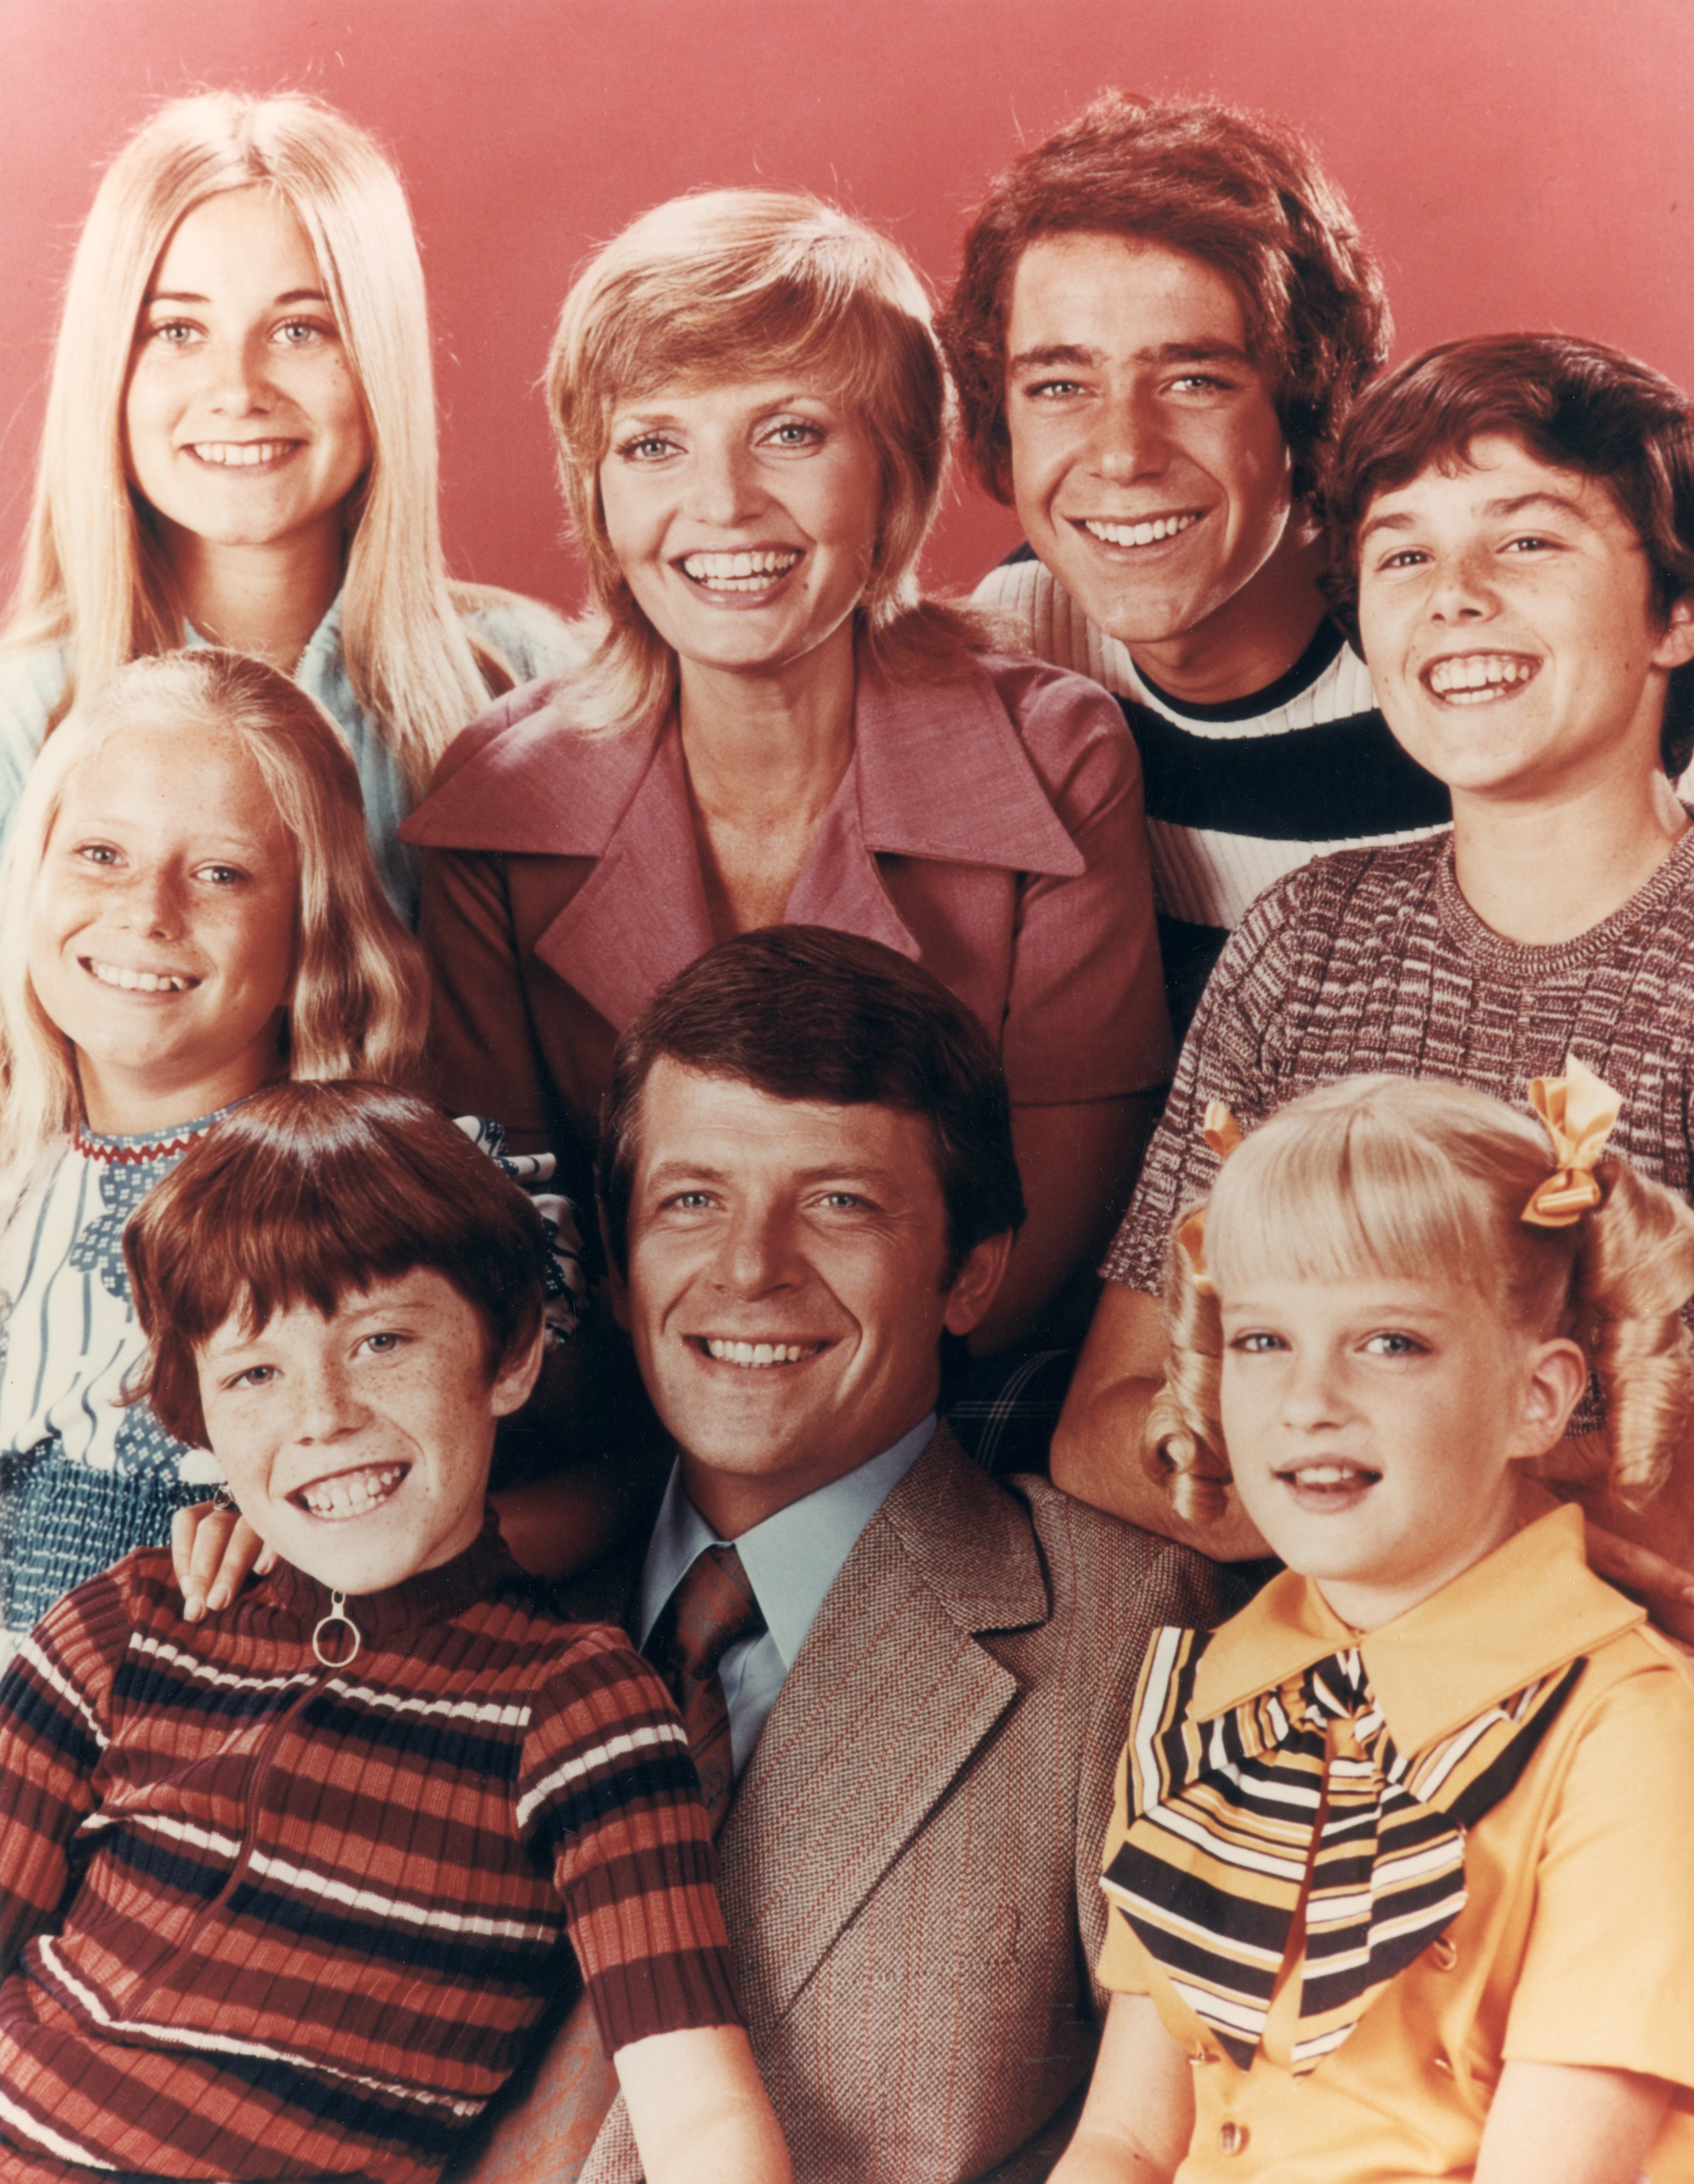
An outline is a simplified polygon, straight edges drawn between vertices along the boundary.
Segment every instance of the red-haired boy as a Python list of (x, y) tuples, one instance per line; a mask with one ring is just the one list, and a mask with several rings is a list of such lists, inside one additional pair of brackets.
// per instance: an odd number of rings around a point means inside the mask
[(125, 1239), (137, 1312), (153, 1345), (142, 1394), (169, 1430), (219, 1455), (237, 1504), (281, 1560), (223, 1613), (186, 1624), (167, 1553), (144, 1550), (66, 1596), (20, 1647), (0, 1694), (0, 2167), (12, 2184), (109, 2176), (426, 2184), (462, 2143), (575, 1961), (623, 2084), (648, 2178), (788, 2184), (789, 2164), (740, 2025), (704, 1810), (685, 1736), (662, 1682), (615, 1631), (560, 1621), (502, 1546), (485, 1500), (496, 1423), (527, 1395), (540, 1362), (544, 1239), (525, 1195), (448, 1122), (415, 1099), (374, 1087), (298, 1082), (245, 1101), (144, 1201)]

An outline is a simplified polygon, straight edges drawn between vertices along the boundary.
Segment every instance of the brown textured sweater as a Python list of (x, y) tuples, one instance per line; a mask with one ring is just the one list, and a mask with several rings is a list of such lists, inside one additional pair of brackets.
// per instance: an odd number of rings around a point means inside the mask
[(1502, 939), (1478, 919), (1457, 886), (1449, 833), (1397, 848), (1341, 853), (1313, 861), (1261, 895), (1227, 944), (1200, 1005), (1132, 1205), (1101, 1270), (1108, 1278), (1148, 1294), (1161, 1293), (1167, 1241), (1179, 1211), (1210, 1190), (1218, 1164), (1200, 1134), (1206, 1101), (1224, 1100), (1245, 1129), (1299, 1095), (1352, 1074), (1376, 1072), (1460, 1080), (1521, 1107), (1533, 1077), (1561, 1073), (1573, 1052), (1619, 1091), (1624, 1106), (1610, 1147), (1677, 1192), (1694, 1196), (1689, 1106), (1694, 1069), (1694, 831), (1688, 833), (1638, 893), (1613, 914), (1573, 940), (1529, 946)]

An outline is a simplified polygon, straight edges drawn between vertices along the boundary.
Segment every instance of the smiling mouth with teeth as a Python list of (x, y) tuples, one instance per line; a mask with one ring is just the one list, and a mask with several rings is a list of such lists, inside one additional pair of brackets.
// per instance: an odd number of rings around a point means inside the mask
[(1144, 521), (1122, 521), (1086, 518), (1078, 519), (1079, 527), (1101, 543), (1120, 547), (1145, 547), (1183, 533), (1201, 520), (1203, 511), (1191, 510)]
[(1539, 671), (1539, 662), (1524, 656), (1502, 654), (1474, 654), (1442, 657), (1425, 669), (1423, 679), (1433, 695), (1452, 704), (1473, 705), (1494, 701), (1520, 688)]
[(1307, 1508), (1350, 1506), (1381, 1479), (1381, 1472), (1347, 1459), (1311, 1459), (1279, 1467), (1273, 1474), (1279, 1482), (1290, 1489), (1298, 1502)]
[(801, 1362), (818, 1354), (827, 1346), (821, 1342), (797, 1343), (738, 1340), (717, 1338), (697, 1338), (705, 1354), (714, 1360), (744, 1368), (761, 1368)]
[(236, 469), (257, 467), (281, 460), (303, 443), (295, 440), (266, 440), (247, 443), (212, 442), (189, 444), (187, 451), (200, 461), (213, 466)]
[(804, 558), (802, 549), (793, 548), (692, 553), (682, 558), (679, 565), (686, 577), (705, 590), (728, 593), (755, 593), (767, 588), (776, 580), (789, 573)]
[(170, 971), (155, 972), (135, 969), (90, 958), (81, 958), (82, 967), (102, 983), (127, 991), (147, 993), (179, 993), (194, 989), (201, 981), (191, 974)]
[(287, 1497), (295, 1507), (316, 1518), (339, 1520), (362, 1516), (389, 1500), (408, 1474), (408, 1464), (371, 1465), (312, 1481)]

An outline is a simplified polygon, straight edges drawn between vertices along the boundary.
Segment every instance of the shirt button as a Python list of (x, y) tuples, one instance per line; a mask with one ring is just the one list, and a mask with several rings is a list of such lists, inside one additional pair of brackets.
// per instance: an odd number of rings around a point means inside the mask
[(1234, 2156), (1245, 2148), (1249, 2133), (1245, 2126), (1233, 2120), (1227, 2120), (1220, 2126), (1218, 2142), (1219, 2153), (1225, 2156)]
[(1457, 1962), (1458, 1953), (1456, 1945), (1447, 1937), (1440, 1936), (1430, 1947), (1429, 1954), (1436, 1969), (1444, 1972), (1453, 1970)]

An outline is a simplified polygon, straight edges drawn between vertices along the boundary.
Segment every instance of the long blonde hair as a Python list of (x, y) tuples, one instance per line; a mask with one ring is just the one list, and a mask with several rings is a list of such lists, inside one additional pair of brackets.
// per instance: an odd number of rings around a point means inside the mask
[(27, 969), (31, 901), (70, 776), (129, 728), (166, 720), (235, 733), (259, 769), (298, 857), (295, 980), (287, 1034), (287, 1075), (302, 1079), (365, 1078), (404, 1085), (418, 1069), (427, 1011), (427, 987), (420, 950), (383, 895), (369, 849), (356, 772), (338, 733), (315, 702), (280, 671), (242, 655), (207, 647), (134, 660), (74, 709), (44, 749), (19, 803), (15, 828), (0, 876), (0, 1226), (81, 1113), (73, 1046), (41, 1006)]
[[(1611, 1485), (1625, 1502), (1641, 1503), (1658, 1491), (1694, 1424), (1694, 1360), (1680, 1310), (1694, 1293), (1694, 1208), (1616, 1156), (1602, 1156), (1595, 1170), (1602, 1201), (1568, 1228), (1539, 1228), (1520, 1217), (1531, 1194), (1553, 1167), (1547, 1135), (1530, 1117), (1461, 1084), (1379, 1075), (1349, 1078), (1296, 1100), (1251, 1134), (1226, 1162), (1204, 1208), (1204, 1284), (1186, 1248), (1173, 1241), (1165, 1298), (1170, 1346), (1165, 1384), (1147, 1416), (1145, 1452), (1182, 1515), (1203, 1521), (1221, 1514), (1230, 1473), (1218, 1416), (1223, 1349), (1219, 1299), (1251, 1271), (1273, 1266), (1293, 1279), (1349, 1280), (1365, 1272), (1413, 1278), (1439, 1268), (1471, 1284), (1491, 1306), (1536, 1337), (1569, 1335), (1584, 1349), (1605, 1400)], [(1181, 1231), (1199, 1208), (1189, 1206), (1176, 1228)]]
[(805, 194), (728, 188), (677, 198), (644, 214), (596, 254), (568, 292), (549, 357), (546, 384), (566, 497), (602, 624), (598, 650), (571, 683), (567, 711), (581, 727), (616, 732), (667, 702), (677, 683), (676, 657), (637, 606), (607, 538), (598, 480), (616, 407), (668, 386), (703, 387), (793, 373), (814, 376), (860, 417), (882, 463), (883, 503), (868, 584), (855, 613), (871, 653), (895, 679), (940, 680), (961, 673), (985, 627), (965, 610), (919, 600), (914, 568), (943, 490), (951, 413), (950, 393), (927, 296), (913, 268), (889, 241), (833, 207)]
[(414, 795), (421, 794), (445, 744), (513, 677), (504, 662), (465, 632), (444, 569), (438, 519), (436, 415), (424, 282), (409, 210), (397, 174), (368, 136), (335, 111), (301, 94), (262, 98), (224, 92), (169, 102), (131, 138), (104, 174), (75, 254), (59, 332), (22, 576), (3, 638), (8, 647), (69, 642), (74, 683), (59, 711), (138, 655), (175, 649), (183, 633), (148, 507), (125, 477), (123, 415), (137, 325), (156, 265), (180, 220), (211, 195), (263, 183), (286, 202), (307, 235), (365, 402), (374, 457), (359, 500), (346, 571), (343, 636), (353, 690), (393, 749)]

